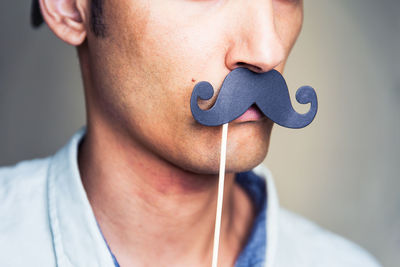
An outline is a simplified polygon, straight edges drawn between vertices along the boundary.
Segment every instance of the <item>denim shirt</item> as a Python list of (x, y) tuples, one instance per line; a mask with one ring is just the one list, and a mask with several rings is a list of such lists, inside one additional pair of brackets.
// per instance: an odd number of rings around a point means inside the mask
[(248, 193), (252, 200), (256, 211), (256, 215), (250, 235), (244, 248), (241, 252), (235, 264), (235, 267), (245, 267), (252, 266), (256, 267), (265, 265), (266, 255), (265, 253), (267, 244), (266, 243), (266, 219), (267, 201), (265, 180), (258, 176), (253, 172), (247, 172), (243, 173), (239, 173), (236, 177), (236, 182)]
[[(21, 162), (14, 166), (0, 168), (0, 266), (14, 267), (31, 266), (46, 267), (50, 266), (69, 267), (115, 267), (113, 259), (99, 228), (80, 178), (77, 160), (79, 143), (85, 133), (85, 127), (75, 134), (67, 144), (51, 157)], [(262, 207), (257, 216), (248, 242), (237, 260), (236, 266), (291, 267), (375, 267), (380, 266), (369, 253), (358, 246), (330, 232), (299, 216), (279, 207), (275, 188), (271, 173), (264, 166), (259, 166), (250, 173), (238, 175), (237, 180), (252, 195), (255, 206)], [(260, 178), (265, 188), (265, 199), (257, 197), (263, 194)]]

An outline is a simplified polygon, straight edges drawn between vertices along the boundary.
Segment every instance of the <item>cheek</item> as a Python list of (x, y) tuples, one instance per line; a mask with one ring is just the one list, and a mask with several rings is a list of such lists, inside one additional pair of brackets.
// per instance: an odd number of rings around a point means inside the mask
[(280, 65), (275, 68), (282, 73), (284, 72), (284, 68), (289, 55), (294, 45), (301, 30), (302, 22), (302, 12), (295, 12), (293, 17), (289, 16), (284, 16), (279, 13), (275, 18), (275, 24), (276, 30), (280, 38), (285, 49), (285, 58)]
[(274, 6), (275, 24), (276, 30), (281, 39), (284, 46), (288, 55), (294, 45), (301, 30), (303, 19), (303, 13), (302, 2), (296, 0), (292, 1), (286, 0), (274, 0)]
[[(178, 19), (172, 19), (169, 17), (162, 19), (151, 19), (162, 15), (153, 10), (140, 41), (136, 44), (136, 48), (140, 53), (141, 57), (139, 62), (148, 83), (145, 87), (151, 88), (154, 93), (154, 100), (159, 94), (163, 96), (162, 102), (158, 103), (160, 108), (168, 107), (166, 112), (175, 112), (175, 115), (191, 120), (190, 105), (190, 98), (194, 85), (198, 82), (204, 80), (218, 81), (228, 73), (225, 73), (224, 62), (225, 49), (222, 44), (221, 35), (218, 31), (209, 31), (213, 20), (191, 22), (192, 20), (183, 16)], [(218, 88), (219, 84), (215, 84), (213, 88)]]
[[(122, 0), (111, 4), (107, 1), (104, 9), (110, 36), (108, 37), (110, 45), (107, 50), (110, 59), (107, 63), (112, 73), (114, 88), (119, 87), (124, 94), (127, 106), (130, 101), (141, 102), (147, 102), (146, 107), (136, 108), (138, 113), (145, 109), (147, 114), (162, 109), (166, 112), (177, 110), (181, 111), (180, 106), (182, 106), (186, 116), (190, 115), (189, 101), (192, 89), (196, 82), (203, 80), (220, 81), (221, 77), (225, 77), (224, 58), (225, 51), (224, 42), (220, 37), (224, 35), (214, 25), (219, 25), (223, 30), (225, 22), (223, 18), (197, 15), (198, 10), (193, 8), (177, 13), (178, 8), (170, 5), (185, 5), (183, 1), (165, 4), (164, 0), (147, 1), (143, 0), (130, 1)], [(199, 6), (192, 3), (188, 6)], [(209, 66), (213, 66), (213, 70), (209, 70)], [(134, 89), (130, 90), (124, 89), (129, 87)], [(217, 83), (214, 88), (219, 88)], [(177, 112), (180, 117), (182, 112)]]

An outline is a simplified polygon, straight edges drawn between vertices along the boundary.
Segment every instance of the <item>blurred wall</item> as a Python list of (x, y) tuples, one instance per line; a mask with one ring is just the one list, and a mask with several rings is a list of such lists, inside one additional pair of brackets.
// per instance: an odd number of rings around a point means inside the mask
[[(289, 130), (275, 127), (270, 151), (266, 163), (274, 174), (280, 196), (281, 204), (358, 243), (367, 249), (381, 261), (384, 266), (397, 267), (400, 261), (400, 178), (400, 67), (400, 2), (396, 0), (341, 0), (337, 1), (319, 0), (305, 0), (305, 18), (303, 32), (290, 58), (285, 74), (293, 97), (297, 88), (305, 83), (314, 86), (317, 90), (320, 108), (316, 119), (312, 125), (300, 131)], [(29, 26), (29, 1), (1, 0), (0, 8), (0, 165), (14, 164), (20, 160), (45, 156), (55, 152), (85, 122), (83, 94), (79, 69), (75, 49), (63, 44), (45, 27), (35, 32)], [(306, 107), (293, 103), (299, 111), (307, 111)]]
[[(400, 49), (400, 0), (343, 0), (339, 1), (317, 0), (305, 0), (305, 19), (302, 34), (289, 60), (285, 73), (293, 98), (297, 88), (305, 83), (316, 87), (319, 99), (319, 111), (315, 121), (308, 127), (301, 131), (292, 131), (276, 127), (273, 134), (270, 152), (266, 162), (274, 174), (280, 196), (281, 204), (358, 243), (377, 257), (383, 265), (393, 267), (400, 266)], [(298, 110), (308, 110), (297, 104)]]

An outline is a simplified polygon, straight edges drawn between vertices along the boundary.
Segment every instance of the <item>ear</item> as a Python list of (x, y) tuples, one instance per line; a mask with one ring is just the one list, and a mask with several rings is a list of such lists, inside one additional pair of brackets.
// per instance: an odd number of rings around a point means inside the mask
[(57, 36), (62, 40), (72, 45), (77, 46), (83, 43), (85, 39), (87, 34), (87, 30), (85, 22), (86, 20), (85, 11), (89, 1), (73, 0), (39, 0), (42, 15), (45, 21), (49, 27), (54, 33)]

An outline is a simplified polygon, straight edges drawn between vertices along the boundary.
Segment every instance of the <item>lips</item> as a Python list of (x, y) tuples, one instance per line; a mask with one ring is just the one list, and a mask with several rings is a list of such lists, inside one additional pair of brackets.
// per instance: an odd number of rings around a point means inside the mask
[(243, 122), (256, 121), (260, 120), (265, 117), (256, 105), (252, 105), (247, 111), (235, 120), (232, 122)]

